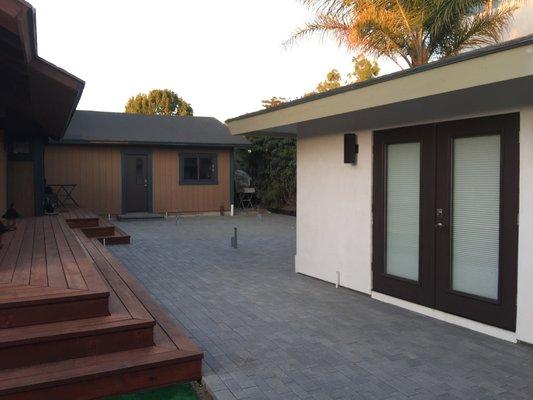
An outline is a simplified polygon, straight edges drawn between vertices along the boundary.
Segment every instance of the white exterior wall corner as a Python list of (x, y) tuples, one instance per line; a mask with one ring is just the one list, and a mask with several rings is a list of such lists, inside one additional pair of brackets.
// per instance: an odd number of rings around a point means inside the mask
[(517, 339), (521, 341), (533, 344), (533, 106), (521, 109), (520, 118), (520, 185), (519, 208), (519, 230), (518, 275), (517, 312)]
[[(344, 165), (343, 160), (343, 134), (310, 137), (298, 139), (297, 158), (298, 199), (296, 272), (315, 277), (331, 283), (336, 283), (336, 271), (340, 271), (340, 285), (364, 293), (371, 294), (372, 280), (371, 274), (372, 234), (372, 132), (358, 132), (359, 153), (357, 165)], [(491, 115), (520, 111), (520, 181), (517, 321), (516, 339), (533, 345), (533, 183), (533, 106), (516, 109), (495, 111), (483, 115)], [(464, 115), (449, 119), (476, 117), (482, 115)], [(455, 323), (452, 318), (446, 318), (448, 322)], [(420, 121), (425, 123), (434, 121)]]
[(315, 277), (328, 282), (336, 283), (338, 270), (340, 274), (340, 285), (367, 294), (371, 294), (371, 234), (372, 158), (372, 132), (358, 132), (359, 155), (356, 165), (344, 164), (344, 135), (338, 134), (302, 138), (297, 141), (297, 253), (295, 261), (296, 272)]

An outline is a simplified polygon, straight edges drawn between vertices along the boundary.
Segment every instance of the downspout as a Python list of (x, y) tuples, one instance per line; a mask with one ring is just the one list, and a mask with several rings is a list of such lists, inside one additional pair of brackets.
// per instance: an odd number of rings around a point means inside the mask
[(235, 158), (235, 147), (232, 147), (230, 151), (230, 178), (229, 176), (230, 182), (230, 186), (229, 184), (230, 192), (230, 209), (232, 204), (233, 206), (234, 204), (235, 181), (234, 179), (235, 165), (234, 166)]

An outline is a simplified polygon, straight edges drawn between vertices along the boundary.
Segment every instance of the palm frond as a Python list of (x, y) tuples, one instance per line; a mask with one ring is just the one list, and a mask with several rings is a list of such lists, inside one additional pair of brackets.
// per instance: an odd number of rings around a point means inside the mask
[(301, 40), (310, 36), (314, 36), (318, 34), (323, 39), (326, 37), (330, 37), (337, 41), (339, 46), (349, 44), (350, 31), (352, 30), (350, 23), (343, 18), (340, 18), (326, 14), (318, 14), (314, 20), (308, 22), (302, 27), (297, 29), (288, 40), (283, 43), (283, 47), (289, 47)]
[[(386, 0), (365, 0), (359, 2), (353, 20), (353, 24), (354, 28), (351, 33), (350, 40), (353, 47), (357, 47), (364, 53), (378, 58), (384, 56), (389, 58), (397, 62), (397, 58), (402, 58), (410, 67), (411, 65), (408, 55), (416, 51), (411, 46), (414, 33), (412, 26), (416, 26), (418, 23), (414, 15), (410, 12), (402, 14), (402, 10), (393, 2)], [(408, 3), (403, 5), (409, 7)]]
[(345, 14), (348, 9), (350, 9), (353, 4), (356, 0), (299, 0), (303, 5), (316, 11), (319, 13), (325, 13), (331, 15), (341, 15)]
[(494, 43), (500, 40), (513, 16), (514, 11), (528, 0), (499, 0), (497, 4), (492, 0), (308, 0), (298, 0), (303, 4), (316, 11), (316, 18), (297, 30), (283, 45), (289, 46), (306, 37), (313, 35), (329, 36), (333, 38), (342, 46), (376, 57), (387, 57), (397, 62), (403, 59), (410, 67), (426, 63), (438, 58), (456, 54), (466, 49)]
[(498, 43), (501, 39), (508, 26), (509, 22), (513, 17), (515, 6), (504, 6), (493, 10), (479, 13), (472, 17), (463, 21), (450, 35), (446, 42), (446, 46), (442, 47), (441, 52), (442, 56), (450, 56), (455, 55), (465, 49), (478, 47)]
[(427, 21), (427, 28), (431, 35), (438, 36), (441, 30), (449, 30), (449, 27), (455, 26), (463, 20), (477, 16), (496, 12), (500, 9), (508, 10), (510, 7), (514, 10), (525, 0), (500, 0), (495, 8), (492, 0), (436, 0), (438, 1), (428, 2), (427, 6), (430, 11), (430, 16)]

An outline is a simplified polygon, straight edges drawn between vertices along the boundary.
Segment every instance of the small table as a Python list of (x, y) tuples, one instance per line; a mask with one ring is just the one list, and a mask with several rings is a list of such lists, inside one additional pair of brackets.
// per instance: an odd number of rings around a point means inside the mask
[(73, 192), (77, 186), (77, 184), (48, 184), (47, 186), (51, 187), (57, 197), (58, 202), (61, 207), (65, 207), (67, 205), (74, 205), (79, 207), (79, 205), (76, 201), (72, 196)]

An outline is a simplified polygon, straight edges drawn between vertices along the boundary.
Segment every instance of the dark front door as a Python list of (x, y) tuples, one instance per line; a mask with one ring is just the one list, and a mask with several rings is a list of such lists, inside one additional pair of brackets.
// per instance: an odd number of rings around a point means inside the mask
[(518, 116), (514, 114), (376, 132), (374, 143), (374, 248), (373, 260), (374, 290), (423, 305), (510, 330), (515, 330), (516, 302), (518, 180)]
[(148, 212), (148, 159), (147, 155), (127, 154), (125, 162), (126, 169), (125, 174), (125, 212)]

